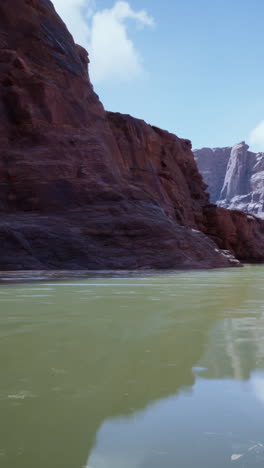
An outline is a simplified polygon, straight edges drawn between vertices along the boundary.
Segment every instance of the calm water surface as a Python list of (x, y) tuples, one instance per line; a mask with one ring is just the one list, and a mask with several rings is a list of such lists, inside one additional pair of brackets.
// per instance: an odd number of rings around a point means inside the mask
[(0, 289), (0, 468), (7, 468), (247, 468), (264, 467), (264, 286), (263, 282), (264, 266), (249, 266), (239, 269), (221, 270), (148, 276), (65, 280), (10, 284), (2, 281)]

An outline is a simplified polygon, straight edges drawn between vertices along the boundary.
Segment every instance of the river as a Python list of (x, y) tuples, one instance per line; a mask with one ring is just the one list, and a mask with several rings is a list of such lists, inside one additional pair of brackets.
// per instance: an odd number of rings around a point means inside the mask
[(111, 277), (82, 278), (32, 281), (16, 281), (18, 275), (1, 274), (0, 290), (0, 468), (252, 468), (264, 466), (264, 266), (251, 265), (243, 268), (158, 274), (124, 275)]

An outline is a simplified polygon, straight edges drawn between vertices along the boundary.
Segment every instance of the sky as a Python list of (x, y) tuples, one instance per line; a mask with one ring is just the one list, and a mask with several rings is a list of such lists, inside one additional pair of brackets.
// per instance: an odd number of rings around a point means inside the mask
[(264, 36), (263, 32), (264, 12), (264, 0), (68, 0), (53, 0), (55, 7), (76, 41), (88, 50), (90, 57), (90, 76), (95, 89), (107, 110), (130, 114), (192, 141), (194, 148), (231, 146), (240, 141), (246, 141), (253, 151), (264, 151), (264, 67), (263, 54)]

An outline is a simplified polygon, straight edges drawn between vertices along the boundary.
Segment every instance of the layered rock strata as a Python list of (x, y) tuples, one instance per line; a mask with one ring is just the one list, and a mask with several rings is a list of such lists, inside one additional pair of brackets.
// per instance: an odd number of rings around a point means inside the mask
[[(229, 238), (229, 227), (216, 236), (218, 210), (208, 208), (208, 196), (194, 160), (190, 142), (126, 115), (106, 113), (91, 85), (87, 68), (89, 60), (85, 50), (76, 45), (49, 0), (15, 0), (0, 4), (0, 269), (127, 269), (150, 268), (201, 268), (230, 266), (229, 259), (216, 247), (215, 240), (222, 248), (227, 249), (225, 238)], [(263, 227), (254, 224), (254, 235), (258, 236), (258, 247), (244, 243), (238, 251), (236, 243), (229, 243), (233, 253), (247, 259), (254, 253), (258, 260), (262, 259), (264, 242), (260, 237)], [(243, 228), (246, 233), (251, 225), (245, 214)], [(222, 210), (222, 216), (229, 220), (229, 212)]]
[(264, 218), (264, 153), (254, 153), (249, 150), (249, 146), (242, 142), (233, 147), (221, 148), (204, 148), (194, 152), (197, 163), (204, 180), (208, 187), (212, 202), (217, 203), (217, 205), (225, 208), (242, 210), (248, 213)]

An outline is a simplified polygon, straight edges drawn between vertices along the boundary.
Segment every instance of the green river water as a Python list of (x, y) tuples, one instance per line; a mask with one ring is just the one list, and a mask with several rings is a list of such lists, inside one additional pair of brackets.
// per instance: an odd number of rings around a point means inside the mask
[(263, 282), (264, 266), (252, 266), (235, 269), (132, 276), (128, 274), (112, 277), (82, 278), (23, 282), (7, 281), (8, 274), (1, 274), (0, 291), (0, 468), (247, 468), (264, 467), (264, 287)]

